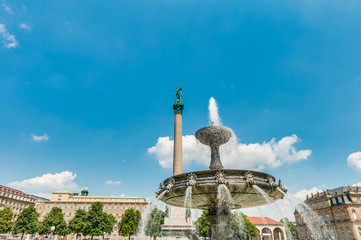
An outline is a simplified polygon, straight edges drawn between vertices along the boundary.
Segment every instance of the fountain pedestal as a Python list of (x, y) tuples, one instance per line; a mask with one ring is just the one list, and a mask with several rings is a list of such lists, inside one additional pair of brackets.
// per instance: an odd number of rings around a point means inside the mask
[(209, 235), (212, 236), (211, 240), (224, 240), (233, 239), (233, 232), (231, 229), (232, 214), (229, 208), (225, 206), (219, 206), (221, 207), (217, 207), (207, 210), (210, 212), (209, 213), (206, 217), (209, 222), (210, 222), (211, 226), (210, 230)]
[(186, 240), (190, 239), (187, 236), (187, 232), (193, 232), (195, 231), (195, 227), (192, 223), (190, 216), (187, 216), (185, 208), (182, 208), (173, 206), (169, 206), (168, 213), (169, 213), (167, 218), (167, 215), (164, 221), (164, 225), (161, 226), (162, 232), (162, 240), (173, 240), (177, 239)]

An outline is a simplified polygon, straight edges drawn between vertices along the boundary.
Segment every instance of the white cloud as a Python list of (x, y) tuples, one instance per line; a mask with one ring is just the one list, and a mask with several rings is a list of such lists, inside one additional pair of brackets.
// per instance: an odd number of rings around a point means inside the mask
[(351, 154), (350, 154), (347, 159), (347, 163), (349, 167), (354, 168), (359, 171), (361, 171), (361, 152), (355, 152)]
[(31, 29), (32, 28), (28, 25), (24, 23), (20, 23), (22, 24), (19, 24), (19, 28), (22, 29), (30, 31)]
[(351, 185), (355, 187), (356, 186), (357, 186), (361, 187), (361, 182)]
[[(293, 145), (301, 140), (295, 135), (283, 137), (278, 143), (274, 138), (268, 142), (258, 143), (252, 143), (248, 144), (244, 143), (238, 143), (236, 137), (232, 137), (229, 142), (221, 146), (220, 150), (224, 167), (229, 168), (238, 168), (264, 170), (267, 167), (277, 167), (287, 163), (290, 164), (301, 160), (305, 160), (311, 155), (312, 151), (310, 150), (297, 150)], [(206, 166), (210, 165), (210, 148), (202, 144), (196, 139), (194, 135), (187, 135), (183, 137), (183, 161), (185, 165), (188, 165), (194, 163)], [(168, 137), (159, 137), (156, 145), (148, 149), (148, 153), (154, 154), (161, 166), (165, 168), (172, 168), (173, 148), (173, 141)]]
[(313, 189), (308, 190), (304, 189), (300, 191), (293, 195), (296, 197), (301, 200), (306, 200), (307, 195), (310, 196), (312, 195), (310, 194), (316, 194), (318, 192), (322, 192), (324, 191), (316, 187), (311, 188)]
[(36, 177), (20, 181), (12, 182), (7, 184), (10, 186), (16, 188), (20, 190), (28, 190), (34, 192), (48, 193), (54, 191), (58, 190), (64, 187), (74, 190), (78, 188), (78, 185), (74, 182), (76, 175), (71, 172), (67, 171), (62, 172), (53, 174), (49, 173)]
[(4, 24), (0, 24), (0, 35), (2, 39), (1, 41), (4, 47), (9, 49), (11, 48), (15, 48), (19, 46), (18, 42), (13, 34), (10, 34), (7, 30)]
[(117, 185), (123, 183), (120, 181), (115, 181), (109, 180), (105, 182), (106, 184), (113, 185)]
[(13, 14), (13, 11), (12, 10), (6, 2), (6, 0), (3, 0), (1, 6), (2, 4), (2, 6), (5, 10), (7, 12), (11, 14)]
[(43, 136), (38, 136), (34, 134), (31, 135), (33, 140), (34, 141), (38, 142), (43, 141), (47, 141), (49, 140), (49, 136), (46, 134), (41, 135)]

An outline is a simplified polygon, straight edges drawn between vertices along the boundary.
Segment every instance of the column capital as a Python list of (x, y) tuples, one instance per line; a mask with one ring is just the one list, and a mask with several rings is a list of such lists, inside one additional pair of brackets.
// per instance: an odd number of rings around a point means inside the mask
[(182, 114), (183, 108), (184, 108), (184, 104), (180, 102), (175, 102), (177, 103), (173, 103), (173, 109), (175, 114), (178, 113)]

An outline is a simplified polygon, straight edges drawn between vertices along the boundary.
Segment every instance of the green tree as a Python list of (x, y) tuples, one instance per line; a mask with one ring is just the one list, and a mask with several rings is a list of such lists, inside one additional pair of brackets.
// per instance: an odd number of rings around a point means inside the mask
[(51, 211), (49, 213), (43, 220), (40, 225), (40, 229), (39, 233), (42, 234), (50, 234), (51, 232), (50, 228), (54, 225), (55, 229), (53, 233), (55, 235), (65, 236), (70, 233), (67, 224), (64, 219), (62, 211), (62, 209), (58, 207), (53, 207)]
[(13, 217), (13, 212), (12, 208), (8, 207), (6, 207), (2, 210), (0, 210), (0, 233), (6, 234), (5, 233), (11, 232), (14, 226), (14, 223), (11, 221)]
[(162, 236), (161, 235), (161, 225), (165, 224), (164, 223), (165, 213), (160, 210), (156, 208), (154, 208), (151, 213), (147, 221), (145, 229), (145, 233), (146, 235), (154, 238)]
[(233, 214), (233, 217), (231, 223), (231, 228), (234, 232), (234, 236), (240, 239), (252, 239), (252, 238), (257, 236), (257, 230), (255, 224), (252, 223), (248, 220), (246, 215), (240, 212), (240, 213), (237, 212)]
[(297, 240), (299, 239), (298, 229), (297, 229), (296, 225), (289, 221), (288, 218), (283, 218), (285, 219), (281, 219), (280, 222), (283, 223), (286, 229), (286, 235), (288, 239)]
[(113, 228), (117, 221), (116, 220), (114, 216), (110, 214), (104, 213), (103, 228), (104, 232), (105, 232), (109, 234), (111, 234), (113, 232)]
[(21, 233), (22, 234), (21, 239), (23, 239), (25, 233), (26, 234), (35, 234), (38, 232), (39, 228), (38, 229), (39, 224), (38, 219), (39, 215), (36, 210), (34, 206), (30, 206), (28, 207), (23, 209), (21, 213), (19, 215), (15, 223), (14, 231), (17, 233)]
[(70, 220), (69, 224), (69, 228), (71, 232), (77, 234), (77, 236), (84, 233), (84, 230), (87, 224), (87, 213), (86, 211), (82, 209), (78, 209), (76, 212), (74, 217)]
[(138, 228), (138, 225), (141, 219), (141, 214), (139, 210), (135, 210), (132, 208), (128, 209), (127, 209), (123, 215), (121, 220), (118, 224), (119, 234), (122, 236), (129, 236), (129, 240), (131, 235), (135, 234)]
[(111, 215), (103, 212), (103, 206), (104, 206), (102, 202), (93, 202), (90, 209), (86, 220), (86, 224), (83, 230), (83, 234), (86, 235), (91, 236), (91, 240), (95, 236), (103, 236), (103, 232), (110, 233), (111, 233), (113, 229), (114, 224), (116, 223), (115, 218)]
[(206, 217), (208, 214), (208, 210), (204, 210), (202, 213), (202, 214), (197, 220), (195, 224), (196, 226), (196, 230), (197, 234), (201, 237), (206, 237), (204, 238), (210, 237), (209, 235), (210, 223)]

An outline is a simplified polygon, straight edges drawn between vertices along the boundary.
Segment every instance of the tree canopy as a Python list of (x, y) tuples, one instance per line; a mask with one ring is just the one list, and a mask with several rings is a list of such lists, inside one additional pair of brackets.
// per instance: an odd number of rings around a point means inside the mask
[(138, 228), (139, 223), (141, 219), (141, 214), (139, 210), (136, 210), (132, 208), (128, 209), (127, 209), (123, 215), (121, 221), (118, 223), (119, 233), (122, 236), (129, 236), (129, 240), (131, 235), (135, 234)]
[(38, 232), (39, 228), (39, 224), (38, 219), (39, 215), (36, 210), (34, 206), (30, 206), (28, 207), (23, 209), (21, 213), (19, 215), (15, 223), (14, 231), (17, 233), (21, 233), (23, 239), (24, 234), (34, 234)]
[(205, 237), (205, 238), (209, 237), (209, 235), (210, 223), (206, 217), (208, 214), (208, 210), (204, 210), (202, 213), (202, 214), (197, 220), (195, 224), (196, 226), (196, 230), (197, 234), (201, 237)]
[(64, 219), (62, 211), (62, 209), (58, 207), (53, 207), (51, 211), (49, 213), (43, 220), (40, 225), (40, 229), (39, 233), (42, 234), (50, 234), (51, 232), (50, 228), (54, 225), (55, 229), (53, 233), (55, 235), (59, 235), (64, 236), (68, 234), (69, 234), (69, 230), (67, 224)]
[(87, 216), (86, 220), (86, 224), (83, 230), (83, 234), (89, 236), (93, 239), (94, 236), (101, 236), (105, 233), (104, 232), (108, 233), (112, 233), (113, 227), (116, 222), (115, 218), (111, 215), (103, 212), (103, 206), (104, 206), (102, 202), (93, 202)]
[(0, 233), (6, 233), (11, 232), (14, 226), (14, 223), (11, 221), (13, 217), (13, 212), (12, 208), (8, 207), (6, 207), (2, 210), (0, 210)]
[(83, 234), (87, 223), (87, 213), (86, 211), (82, 209), (78, 209), (76, 212), (74, 217), (70, 220), (69, 224), (69, 228), (71, 232), (77, 234), (77, 235), (82, 234)]
[(233, 214), (233, 218), (231, 222), (231, 229), (233, 230), (234, 234), (234, 236), (240, 239), (250, 239), (253, 237), (257, 236), (257, 230), (255, 224), (252, 223), (248, 220), (246, 215), (240, 212), (236, 212)]
[(156, 208), (154, 208), (151, 213), (147, 220), (145, 228), (145, 234), (148, 236), (156, 238), (161, 236), (161, 225), (165, 224), (164, 223), (165, 213), (162, 211)]

